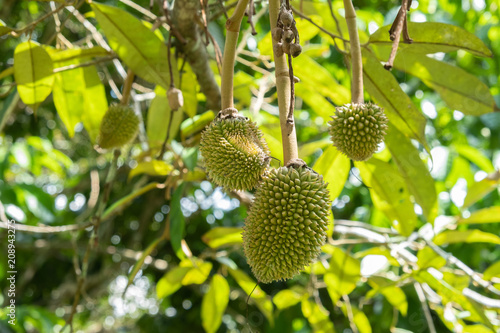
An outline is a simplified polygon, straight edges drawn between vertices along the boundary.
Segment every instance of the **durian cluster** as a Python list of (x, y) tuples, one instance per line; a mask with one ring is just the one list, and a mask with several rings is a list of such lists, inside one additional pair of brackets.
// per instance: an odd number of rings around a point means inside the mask
[(118, 104), (114, 104), (109, 107), (102, 120), (100, 127), (100, 131), (97, 140), (98, 145), (103, 149), (107, 149), (120, 147), (132, 141), (136, 137), (139, 127), (139, 118), (131, 108), (127, 106)]
[(353, 160), (358, 161), (363, 161), (369, 159), (378, 148), (378, 146), (383, 140), (386, 133), (388, 120), (382, 108), (372, 103), (364, 104), (348, 104), (336, 108), (336, 114), (332, 116), (333, 120), (329, 122), (330, 128), (329, 130), (333, 143), (339, 151), (343, 153)]
[(247, 190), (256, 187), (256, 194), (247, 217), (243, 234), (244, 251), (253, 272), (259, 281), (264, 283), (291, 278), (308, 265), (319, 255), (321, 246), (325, 243), (329, 211), (331, 207), (328, 191), (322, 177), (311, 169), (301, 160), (292, 160), (287, 166), (276, 169), (267, 169), (269, 164), (269, 150), (261, 132), (252, 121), (238, 114), (237, 110), (231, 108), (220, 111), (217, 117), (201, 135), (200, 149), (208, 176), (216, 184), (228, 190)]
[(271, 170), (265, 175), (256, 192), (254, 201), (251, 207), (246, 220), (243, 235), (244, 252), (253, 273), (260, 282), (267, 283), (291, 278), (316, 259), (320, 252), (320, 248), (325, 242), (328, 223), (328, 216), (331, 206), (329, 195), (326, 185), (321, 176), (306, 166), (291, 165)]
[(200, 144), (200, 151), (204, 159), (205, 167), (209, 177), (213, 182), (229, 191), (234, 190), (244, 190), (253, 189), (260, 180), (262, 175), (268, 166), (270, 160), (269, 156), (270, 152), (261, 132), (256, 125), (247, 118), (240, 115), (235, 110), (226, 115), (221, 111), (218, 116), (208, 127), (202, 134)]
[(277, 42), (273, 44), (274, 53), (277, 57), (281, 57), (283, 54), (287, 54), (293, 56), (291, 57), (296, 57), (301, 54), (302, 50), (300, 43), (299, 36), (291, 10), (287, 10), (284, 6), (282, 6), (279, 15), (277, 25), (272, 31), (272, 38)]

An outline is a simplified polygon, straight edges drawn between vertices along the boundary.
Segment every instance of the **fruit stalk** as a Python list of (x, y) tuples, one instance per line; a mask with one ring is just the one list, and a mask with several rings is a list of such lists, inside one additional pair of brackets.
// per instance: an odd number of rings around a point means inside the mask
[(352, 84), (351, 88), (352, 98), (352, 103), (356, 104), (360, 104), (364, 102), (363, 95), (363, 77), (362, 56), (356, 21), (356, 13), (353, 4), (351, 0), (344, 0), (345, 17), (348, 28), (350, 43), (350, 49), (352, 73)]
[[(283, 54), (277, 55), (276, 52), (277, 48), (273, 46), (279, 42), (272, 38), (274, 57), (277, 94), (278, 100), (280, 123), (282, 137), (283, 153), (284, 159), (283, 163), (286, 165), (290, 160), (298, 158), (298, 150), (295, 126), (293, 115), (293, 113), (289, 118), (290, 98), (291, 93), (289, 71), (286, 59)], [(280, 0), (269, 0), (269, 13), (271, 29), (276, 28), (280, 6)]]
[(233, 14), (226, 22), (226, 36), (221, 72), (221, 106), (222, 110), (234, 107), (233, 96), (233, 86), (234, 66), (236, 54), (237, 43), (242, 19), (245, 13), (249, 0), (239, 0)]

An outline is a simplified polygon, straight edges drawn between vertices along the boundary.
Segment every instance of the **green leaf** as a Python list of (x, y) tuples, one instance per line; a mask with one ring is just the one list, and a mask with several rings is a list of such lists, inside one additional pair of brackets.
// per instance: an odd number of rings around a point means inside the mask
[(495, 333), (494, 331), (482, 325), (478, 324), (474, 325), (465, 325), (462, 332), (465, 333)]
[(113, 54), (102, 47), (98, 46), (95, 46), (90, 48), (74, 48), (62, 50), (50, 49), (53, 51), (48, 50), (55, 67), (61, 67), (73, 64), (78, 64), (91, 59), (91, 58), (111, 56)]
[(295, 305), (299, 303), (302, 299), (302, 295), (293, 290), (289, 289), (285, 289), (280, 291), (274, 295), (273, 300), (273, 302), (279, 310), (281, 310)]
[(332, 76), (328, 70), (306, 55), (302, 55), (294, 59), (294, 75), (298, 77), (301, 81), (301, 86), (310, 87), (314, 87), (314, 91), (318, 92), (324, 97), (330, 98), (335, 104), (342, 105), (350, 102), (350, 91), (338, 83)]
[(404, 179), (400, 176), (395, 167), (388, 163), (372, 157), (369, 161), (355, 163), (356, 167), (360, 170), (361, 176), (366, 185), (370, 188), (370, 194), (376, 208), (382, 211), (389, 219), (396, 230), (404, 236), (409, 236), (415, 228), (417, 220), (412, 202), (410, 200), (409, 193)]
[(383, 247), (374, 247), (363, 251), (359, 251), (354, 254), (354, 258), (359, 259), (369, 255), (381, 255), (387, 258), (390, 264), (393, 266), (399, 267), (400, 265), (396, 258), (391, 255), (391, 251), (387, 248)]
[(170, 214), (170, 238), (172, 247), (178, 258), (182, 260), (182, 259), (187, 258), (182, 249), (182, 245), (181, 243), (184, 236), (185, 223), (185, 219), (183, 213), (181, 209), (181, 205), (180, 201), (182, 197), (183, 193), (184, 187), (186, 183), (183, 182), (174, 192), (171, 199), (170, 205), (171, 209)]
[(36, 109), (40, 103), (44, 101), (51, 92), (54, 81), (54, 76), (52, 75), (53, 65), (51, 58), (45, 49), (39, 44), (30, 40), (22, 43), (17, 46), (14, 52), (14, 76), (17, 84), (17, 88), (21, 98), (24, 103), (32, 106)]
[(313, 167), (316, 172), (323, 176), (324, 181), (328, 183), (327, 187), (332, 201), (336, 199), (340, 194), (348, 177), (350, 169), (350, 161), (346, 156), (342, 154), (332, 145), (330, 145), (317, 160)]
[(470, 276), (465, 274), (466, 273), (458, 274), (455, 271), (449, 270), (442, 272), (444, 281), (454, 288), (459, 291), (463, 291), (463, 289), (469, 286), (471, 278)]
[(500, 261), (497, 261), (497, 262), (493, 264), (486, 269), (483, 274), (483, 279), (488, 280), (490, 280), (495, 277), (496, 278), (500, 278)]
[[(418, 23), (414, 22), (408, 22), (408, 30), (410, 35), (413, 40), (412, 44), (400, 43), (398, 52), (411, 52), (429, 54), (440, 52), (452, 52), (460, 49), (465, 50), (475, 55), (485, 57), (491, 57), (492, 53), (482, 41), (478, 37), (462, 28), (453, 25), (441, 23), (431, 22)], [(388, 57), (393, 43), (389, 38), (389, 25), (379, 28), (375, 33), (371, 35), (369, 41), (370, 45), (382, 48), (387, 48), (384, 51), (384, 58)]]
[(413, 275), (416, 280), (421, 283), (426, 283), (437, 293), (442, 297), (442, 304), (445, 305), (451, 302), (460, 306), (463, 310), (468, 312), (468, 316), (462, 318), (468, 320), (481, 322), (488, 325), (489, 321), (484, 313), (484, 309), (480, 306), (466, 298), (463, 294), (445, 281), (442, 277), (436, 278), (427, 271), (423, 270), (420, 270)]
[(381, 65), (380, 62), (370, 51), (363, 49), (363, 64), (364, 80), (366, 88), (370, 95), (380, 106), (384, 108), (387, 115), (392, 124), (396, 126), (403, 134), (420, 142), (429, 151), (427, 143), (425, 139), (425, 129), (426, 119), (416, 107), (408, 96), (403, 92), (394, 76)]
[(454, 147), (458, 154), (475, 164), (482, 170), (488, 173), (492, 173), (496, 171), (491, 161), (478, 149), (468, 145), (463, 145), (455, 144)]
[(417, 255), (418, 261), (417, 259), (417, 264), (420, 269), (425, 269), (431, 267), (438, 269), (446, 265), (446, 260), (435, 252), (429, 247), (427, 246), (422, 249), (418, 251)]
[(196, 258), (188, 258), (183, 260), (182, 260), (179, 266), (182, 267), (191, 267), (191, 269), (186, 273), (181, 282), (182, 285), (201, 284), (205, 282), (208, 277), (213, 266), (212, 262), (206, 262), (200, 259)]
[(0, 21), (0, 37), (9, 33), (14, 29), (7, 27), (3, 21), (1, 19)]
[(13, 66), (5, 69), (0, 72), (0, 79), (2, 79), (9, 76), (14, 75), (14, 68)]
[[(353, 316), (353, 321), (359, 332), (360, 333), (371, 333), (372, 331), (368, 317), (365, 315), (363, 311), (361, 311), (353, 305), (349, 306)], [(343, 303), (341, 307), (341, 309), (345, 316), (348, 317), (348, 315), (347, 311), (348, 311), (347, 307), (345, 303)]]
[(458, 67), (421, 55), (408, 52), (398, 53), (394, 63), (394, 67), (421, 79), (427, 86), (435, 90), (439, 93), (441, 97), (451, 109), (462, 111), (464, 114), (477, 116), (494, 111), (495, 102), (487, 86), (475, 76)]
[(271, 301), (266, 293), (258, 286), (256, 281), (249, 277), (246, 273), (239, 269), (232, 269), (228, 266), (228, 271), (247, 295), (251, 294), (250, 298), (255, 301), (256, 305), (269, 321), (272, 326), (274, 322), (273, 313), (273, 306)]
[(469, 230), (465, 231), (449, 230), (450, 231), (445, 231), (435, 236), (434, 241), (436, 245), (450, 244), (457, 243), (472, 243), (483, 242), (496, 244), (500, 244), (500, 237), (494, 234), (489, 233), (478, 230)]
[(131, 285), (135, 277), (143, 265), (145, 260), (158, 245), (162, 240), (162, 238), (160, 237), (153, 241), (142, 253), (140, 257), (136, 262), (133, 267), (129, 275), (128, 281), (125, 290)]
[[(187, 62), (184, 66), (182, 73), (182, 80), (180, 88), (183, 94), (184, 104), (182, 110), (191, 118), (195, 116), (197, 112), (198, 99), (197, 95), (199, 88), (198, 79), (197, 81), (196, 76)], [(177, 128), (180, 126), (176, 124)]]
[(458, 224), (466, 224), (489, 223), (493, 223), (500, 222), (500, 207), (496, 206), (485, 208), (474, 212), (467, 218), (461, 218), (458, 220)]
[(129, 172), (128, 178), (129, 180), (136, 176), (140, 174), (145, 174), (153, 176), (165, 176), (169, 174), (174, 168), (172, 165), (164, 161), (158, 160), (150, 160), (152, 161), (141, 162), (133, 169)]
[(175, 267), (166, 273), (157, 283), (156, 288), (157, 298), (162, 299), (169, 296), (178, 290), (182, 285), (182, 281), (184, 277), (191, 268), (192, 267)]
[(242, 238), (241, 234), (242, 232), (242, 228), (234, 227), (215, 227), (203, 235), (202, 239), (209, 247), (213, 248), (217, 248), (242, 243)]
[(358, 260), (347, 254), (340, 248), (332, 248), (331, 253), (331, 258), (329, 262), (330, 266), (324, 276), (324, 281), (326, 284), (328, 293), (334, 305), (343, 295), (347, 295), (355, 289), (357, 282), (361, 279), (360, 270), (360, 263)]
[(299, 145), (299, 155), (303, 159), (310, 157), (319, 150), (324, 150), (328, 148), (332, 143), (330, 136), (310, 142), (305, 143)]
[(192, 118), (186, 119), (181, 125), (181, 137), (182, 141), (189, 137), (202, 131), (215, 117), (215, 113), (212, 111), (207, 111), (202, 114), (197, 115)]
[(400, 287), (395, 286), (396, 282), (382, 277), (376, 276), (371, 276), (368, 281), (370, 285), (373, 289), (367, 293), (367, 298), (370, 298), (374, 296), (379, 293), (383, 295), (391, 305), (399, 311), (403, 316), (407, 315), (408, 306), (408, 302), (405, 294)]
[(166, 90), (158, 84), (155, 88), (155, 97), (151, 102), (147, 115), (147, 134), (149, 143), (151, 147), (161, 147), (165, 139), (167, 132), (170, 126), (169, 140), (168, 138), (167, 143), (176, 137), (179, 131), (180, 125), (184, 117), (183, 112), (179, 110), (174, 112), (172, 121), (172, 125), (170, 125), (170, 121), (171, 111), (166, 94)]
[(96, 141), (99, 132), (100, 124), (108, 107), (108, 104), (104, 85), (101, 83), (95, 66), (78, 68), (62, 72), (55, 74), (55, 79), (53, 95), (54, 103), (59, 115), (65, 126), (70, 137), (74, 137), (74, 127), (82, 120), (92, 142)]
[(421, 206), (424, 214), (428, 221), (432, 223), (437, 215), (438, 206), (437, 195), (434, 180), (430, 174), (425, 163), (421, 160), (419, 152), (413, 145), (409, 139), (405, 136), (394, 126), (390, 126), (384, 142), (387, 146), (410, 192), (414, 197), (416, 202)]
[(207, 333), (215, 333), (221, 325), (223, 315), (227, 306), (229, 299), (230, 289), (226, 279), (222, 276), (218, 274), (214, 275), (210, 284), (208, 292), (204, 296), (202, 301), (201, 312), (202, 325)]
[(473, 184), (469, 188), (462, 208), (464, 209), (470, 206), (488, 194), (500, 185), (500, 170), (490, 174), (485, 178), (480, 181)]
[(320, 306), (315, 302), (308, 299), (304, 299), (301, 304), (302, 312), (309, 322), (312, 328), (314, 333), (334, 333), (335, 331), (333, 323), (329, 320), (329, 313), (324, 307)]
[[(170, 81), (167, 59), (168, 53), (166, 45), (149, 29), (138, 19), (121, 9), (114, 7), (92, 2), (91, 6), (95, 14), (97, 19), (107, 38), (110, 46), (126, 64), (131, 69), (139, 76), (148, 81), (162, 86), (167, 89)], [(171, 59), (175, 62), (175, 57)], [(177, 68), (175, 64), (172, 68)]]

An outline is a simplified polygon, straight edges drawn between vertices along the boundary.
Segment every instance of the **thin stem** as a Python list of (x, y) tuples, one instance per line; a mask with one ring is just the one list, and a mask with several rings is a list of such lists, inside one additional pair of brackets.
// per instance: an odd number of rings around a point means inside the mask
[(93, 61), (85, 62), (86, 63), (75, 64), (54, 68), (53, 73), (57, 73), (74, 69), (78, 68), (87, 67), (106, 62), (111, 61), (117, 57), (114, 56), (109, 56), (101, 58), (100, 58)]
[(423, 309), (430, 333), (436, 333), (436, 328), (435, 328), (431, 314), (427, 301), (425, 294), (421, 286), (418, 282), (415, 282), (414, 285), (418, 297)]
[(130, 69), (129, 69), (127, 73), (126, 79), (125, 79), (123, 87), (122, 96), (120, 103), (123, 105), (127, 105), (129, 101), (131, 92), (132, 86), (135, 76), (134, 72)]
[(11, 31), (11, 34), (16, 37), (18, 36), (25, 31), (29, 30), (33, 27), (47, 18), (58, 12), (64, 8), (65, 7), (72, 4), (72, 2), (68, 3), (64, 3), (59, 6), (50, 12), (47, 13), (36, 20), (30, 23), (26, 26), (20, 29), (15, 30)]
[(91, 251), (97, 243), (97, 234), (99, 226), (101, 222), (101, 218), (108, 201), (113, 183), (115, 178), (118, 165), (117, 166), (118, 159), (121, 154), (120, 149), (115, 149), (112, 162), (109, 168), (103, 192), (95, 214), (92, 218), (92, 221), (94, 225), (91, 236), (89, 239), (82, 263), (81, 273), (78, 277), (78, 282), (74, 300), (70, 314), (65, 326), (69, 326), (71, 332), (73, 327), (72, 326), (73, 318), (76, 312), (76, 309), (79, 303), (81, 294), (84, 290), (84, 285), (89, 265), (89, 260)]
[(344, 301), (346, 308), (347, 317), (348, 317), (350, 325), (352, 332), (357, 333), (358, 333), (358, 330), (356, 325), (354, 321), (354, 316), (349, 298), (347, 295), (343, 295), (342, 297)]
[(291, 89), (290, 90), (290, 100), (289, 111), (287, 119), (287, 122), (292, 122), (294, 121), (293, 116), (294, 112), (295, 100), (295, 93), (294, 86), (295, 86), (293, 70), (292, 59), (292, 55), (288, 55), (288, 59), (289, 73)]
[(352, 103), (357, 104), (363, 103), (363, 75), (362, 60), (361, 49), (356, 21), (356, 15), (354, 7), (351, 0), (343, 0), (345, 11), (345, 17), (348, 28), (348, 30), (350, 41), (350, 50), (352, 66), (352, 85), (351, 89), (352, 93)]
[[(394, 61), (396, 56), (402, 31), (405, 24), (405, 22), (407, 7), (406, 9), (407, 1), (403, 0), (402, 5), (393, 25), (390, 32), (391, 38), (393, 41), (391, 52), (388, 61), (384, 66), (389, 71), (393, 66)], [(393, 28), (395, 23), (395, 28)]]
[(304, 19), (309, 22), (313, 25), (317, 27), (318, 29), (332, 38), (335, 43), (335, 39), (339, 39), (345, 42), (347, 42), (346, 38), (345, 40), (341, 35), (338, 35), (334, 34), (327, 30), (323, 27), (315, 22), (310, 18), (303, 13), (304, 12), (299, 11), (292, 7), (292, 10), (294, 14), (296, 14), (303, 19)]
[[(280, 123), (282, 139), (284, 162), (285, 166), (291, 159), (298, 159), (298, 150), (296, 133), (293, 113), (290, 120), (288, 116), (290, 108), (290, 98), (291, 92), (289, 70), (286, 61), (286, 59), (283, 55), (279, 57), (274, 54), (275, 68), (276, 83), (279, 111)], [(280, 7), (280, 0), (269, 0), (269, 12), (271, 29), (274, 29), (277, 25), (278, 16)], [(272, 41), (273, 45), (277, 43), (274, 39)]]
[(249, 0), (239, 0), (233, 14), (226, 22), (226, 38), (222, 62), (221, 75), (221, 106), (222, 110), (234, 107), (233, 92), (233, 86), (234, 68), (237, 44), (241, 23)]

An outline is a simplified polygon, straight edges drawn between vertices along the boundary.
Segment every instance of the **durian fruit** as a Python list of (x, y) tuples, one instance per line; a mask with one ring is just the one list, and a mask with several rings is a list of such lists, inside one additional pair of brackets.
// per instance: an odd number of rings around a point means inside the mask
[(364, 104), (348, 104), (336, 108), (336, 114), (332, 116), (333, 120), (329, 122), (330, 126), (330, 132), (333, 143), (339, 151), (343, 153), (353, 160), (362, 161), (369, 159), (378, 148), (378, 146), (383, 140), (386, 133), (388, 120), (382, 108), (372, 103)]
[(106, 149), (122, 146), (132, 141), (136, 137), (139, 127), (139, 118), (130, 107), (118, 104), (114, 104), (109, 107), (102, 120), (98, 137), (97, 142), (100, 147)]
[(238, 114), (237, 110), (232, 108), (219, 112), (218, 116), (214, 120), (201, 135), (200, 146), (200, 152), (203, 157), (206, 170), (210, 179), (216, 184), (223, 187), (227, 190), (246, 190), (254, 188), (258, 183), (269, 164), (270, 158), (270, 152), (261, 132), (254, 123), (247, 118)]
[(253, 273), (259, 282), (267, 283), (292, 278), (319, 256), (321, 246), (325, 243), (331, 204), (326, 184), (321, 176), (311, 169), (301, 160), (295, 160), (286, 166), (270, 170), (263, 178), (256, 191), (254, 200), (246, 219), (243, 234), (243, 249)]

